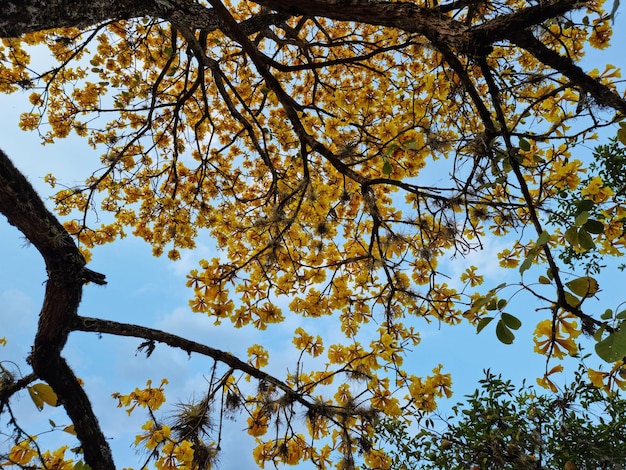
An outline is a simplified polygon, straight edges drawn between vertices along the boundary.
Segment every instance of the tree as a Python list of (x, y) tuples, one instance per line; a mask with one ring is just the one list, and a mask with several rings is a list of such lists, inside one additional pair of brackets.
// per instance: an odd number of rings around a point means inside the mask
[(479, 388), (471, 395), (466, 396), (467, 401), (454, 406), (450, 417), (419, 417), (419, 432), (412, 432), (406, 422), (390, 419), (378, 423), (379, 436), (391, 450), (393, 461), (391, 468), (401, 470), (412, 468), (431, 469), (487, 468), (520, 469), (621, 469), (626, 455), (623, 443), (626, 438), (625, 402), (623, 397), (616, 393), (607, 394), (585, 380), (586, 367), (581, 365), (572, 382), (557, 393), (546, 395), (525, 384), (517, 389), (510, 381), (506, 381), (487, 370)]
[[(21, 115), (20, 128), (38, 131), (47, 145), (74, 132), (102, 153), (102, 168), (78, 187), (64, 187), (53, 174), (45, 179), (57, 187), (54, 216), (5, 154), (0, 154), (0, 210), (42, 254), (49, 276), (30, 362), (33, 372), (17, 377), (4, 368), (0, 400), (3, 412), (10, 413), (11, 398), (26, 388), (39, 406), (62, 404), (71, 420), (87, 464), (93, 469), (114, 469), (113, 457), (87, 396), (62, 354), (69, 333), (78, 331), (136, 337), (147, 356), (161, 343), (212, 359), (216, 365), (209, 391), (197, 402), (181, 406), (173, 421), (165, 424), (153, 412), (163, 403), (163, 388), (152, 386), (118, 397), (121, 406), (147, 408), (149, 419), (139, 439), (163, 469), (178, 463), (204, 469), (212, 463), (220, 444), (208, 442), (211, 409), (245, 411), (250, 434), (259, 438), (256, 461), (294, 464), (307, 459), (324, 469), (339, 454), (339, 468), (352, 468), (359, 451), (370, 467), (387, 468), (390, 459), (371, 444), (377, 415), (397, 416), (435, 407), (436, 398), (450, 394), (450, 377), (438, 366), (429, 377), (415, 377), (402, 368), (407, 348), (419, 344), (419, 321), (472, 322), (480, 331), (495, 318), (498, 338), (510, 344), (521, 321), (505, 310), (512, 285), (478, 290), (484, 278), (473, 265), (453, 285), (439, 266), (441, 257), (481, 249), (483, 237), (506, 234), (511, 246), (499, 254), (503, 267), (519, 267), (522, 278), (516, 287), (544, 302), (546, 317), (536, 328), (536, 349), (552, 359), (575, 353), (578, 334), (596, 334), (600, 355), (614, 364), (602, 383), (612, 381), (621, 370), (626, 332), (621, 312), (600, 317), (585, 307), (600, 288), (592, 273), (565, 268), (557, 255), (564, 250), (619, 256), (624, 239), (622, 202), (601, 175), (581, 190), (585, 198), (568, 220), (557, 219), (558, 196), (577, 189), (586, 166), (572, 155), (576, 145), (620, 120), (626, 109), (615, 67), (585, 73), (577, 64), (587, 47), (607, 48), (612, 22), (599, 1), (550, 0), (538, 3), (454, 1), (446, 4), (363, 0), (266, 0), (233, 2), (181, 0), (0, 1), (0, 91), (31, 90), (32, 110)], [(190, 310), (242, 327), (263, 329), (286, 318), (276, 300), (289, 298), (289, 314), (322, 319), (331, 314), (340, 316), (345, 342), (329, 344), (300, 328), (294, 332), (294, 344), (302, 352), (294, 371), (281, 378), (266, 373), (267, 352), (260, 344), (250, 349), (247, 360), (161, 330), (81, 316), (78, 308), (85, 283), (105, 284), (105, 276), (86, 267), (94, 247), (125, 237), (128, 231), (152, 244), (154, 254), (177, 260), (182, 249), (193, 249), (199, 232), (210, 232), (223, 252), (220, 258), (205, 261), (187, 277), (193, 293)], [(44, 455), (15, 422), (16, 445), (4, 460), (25, 465), (42, 458), (62, 459), (62, 452)], [(30, 50), (47, 47), (57, 63), (46, 70), (30, 64)], [(322, 358), (326, 362), (316, 370), (304, 371), (304, 358)], [(299, 411), (306, 416), (305, 430), (294, 424)], [(256, 391), (244, 390), (245, 378), (258, 382)], [(548, 270), (533, 282), (540, 264)]]

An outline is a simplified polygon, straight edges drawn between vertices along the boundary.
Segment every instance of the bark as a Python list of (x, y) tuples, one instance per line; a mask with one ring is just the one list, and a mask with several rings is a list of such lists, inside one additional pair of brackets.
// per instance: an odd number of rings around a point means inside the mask
[(553, 69), (558, 71), (577, 85), (595, 99), (596, 103), (603, 106), (610, 107), (626, 115), (626, 101), (619, 96), (619, 95), (596, 79), (586, 74), (582, 69), (567, 58), (562, 56), (551, 50), (533, 36), (530, 32), (523, 31), (512, 36), (512, 42), (530, 52), (543, 63)]
[[(573, 85), (588, 93), (600, 104), (612, 107), (624, 114), (626, 107), (626, 101), (616, 93), (588, 76), (569, 59), (543, 47), (538, 47), (528, 28), (586, 5), (579, 0), (547, 0), (505, 15), (501, 15), (482, 24), (470, 27), (446, 15), (453, 8), (450, 3), (439, 7), (426, 8), (411, 2), (386, 2), (371, 0), (255, 0), (257, 4), (277, 12), (273, 14), (264, 13), (240, 24), (241, 31), (248, 35), (293, 15), (318, 16), (336, 20), (358, 22), (395, 28), (424, 36), (438, 49), (449, 49), (453, 52), (471, 56), (486, 54), (494, 43), (506, 41), (525, 49), (549, 67), (562, 73), (571, 80)], [(223, 17), (214, 10), (191, 0), (77, 0), (70, 2), (66, 0), (0, 0), (0, 37), (16, 37), (25, 33), (61, 27), (85, 27), (108, 21), (144, 17), (158, 18), (191, 28), (204, 30), (225, 29)], [(459, 8), (466, 4), (461, 2)]]
[[(27, 33), (62, 27), (73, 27), (84, 28), (108, 21), (146, 17), (161, 18), (177, 23), (182, 23), (193, 29), (214, 30), (223, 26), (223, 21), (213, 10), (205, 7), (192, 0), (177, 0), (173, 2), (166, 0), (79, 0), (69, 2), (65, 0), (26, 0), (17, 2), (13, 0), (0, 0), (0, 37), (18, 37)], [(250, 34), (274, 22), (284, 19), (289, 15), (278, 15), (265, 13), (242, 23), (242, 27), (246, 33)]]
[(74, 424), (77, 436), (82, 445), (85, 459), (94, 470), (114, 468), (112, 456), (107, 442), (101, 430), (88, 398), (74, 374), (61, 355), (81, 299), (83, 285), (87, 282), (105, 284), (104, 276), (85, 268), (85, 261), (70, 236), (53, 214), (49, 212), (32, 186), (4, 153), (0, 150), (0, 212), (6, 216), (9, 223), (17, 227), (41, 254), (45, 262), (48, 278), (35, 341), (29, 360), (35, 374), (51, 386)]
[[(442, 43), (460, 51), (478, 47), (508, 38), (512, 31), (518, 31), (569, 11), (584, 4), (577, 0), (549, 0), (508, 15), (501, 16), (483, 25), (470, 28), (446, 15), (439, 8), (426, 8), (410, 2), (381, 2), (369, 0), (257, 0), (255, 3), (286, 15), (318, 16), (336, 20), (351, 21), (396, 28), (409, 32), (423, 35), (435, 43)], [(180, 20), (193, 28), (216, 28), (222, 26), (222, 20), (213, 9), (207, 8), (192, 0), (78, 0), (70, 2), (63, 0), (0, 0), (0, 37), (16, 37), (25, 33), (61, 27), (77, 27), (82, 28), (107, 21), (143, 17), (157, 17), (165, 19)]]

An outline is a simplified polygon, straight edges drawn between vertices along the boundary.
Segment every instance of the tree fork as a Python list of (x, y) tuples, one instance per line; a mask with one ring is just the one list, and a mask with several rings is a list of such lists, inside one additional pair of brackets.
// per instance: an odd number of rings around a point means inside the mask
[(33, 187), (5, 154), (0, 150), (0, 212), (6, 216), (9, 223), (19, 229), (41, 254), (45, 261), (48, 278), (36, 336), (32, 352), (28, 359), (35, 374), (51, 386), (73, 423), (76, 434), (82, 445), (85, 460), (93, 470), (109, 470), (115, 468), (110, 448), (102, 432), (87, 395), (69, 366), (61, 355), (81, 299), (83, 286), (87, 281), (105, 285), (104, 276), (85, 268), (85, 261), (71, 237), (55, 217), (45, 206)]

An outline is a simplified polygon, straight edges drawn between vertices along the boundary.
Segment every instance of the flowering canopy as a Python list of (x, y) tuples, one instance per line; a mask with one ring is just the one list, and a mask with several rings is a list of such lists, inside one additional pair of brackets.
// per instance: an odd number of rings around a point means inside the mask
[[(545, 303), (547, 316), (536, 328), (536, 351), (556, 359), (576, 352), (579, 333), (596, 334), (598, 354), (615, 365), (608, 377), (592, 376), (599, 385), (620, 374), (626, 334), (621, 311), (598, 317), (585, 310), (585, 300), (600, 290), (591, 272), (566, 271), (588, 253), (620, 255), (624, 246), (624, 200), (612, 177), (573, 158), (572, 149), (600, 128), (617, 122), (626, 110), (615, 66), (586, 73), (576, 65), (588, 47), (607, 48), (612, 20), (600, 1), (550, 0), (533, 4), (525, 1), (381, 2), (370, 0), (146, 1), (55, 1), (23, 7), (0, 1), (0, 92), (30, 89), (31, 110), (21, 115), (20, 128), (37, 131), (48, 145), (75, 132), (101, 154), (102, 169), (87, 177), (83, 185), (67, 189), (55, 174), (45, 178), (57, 191), (53, 203), (63, 225), (42, 206), (30, 186), (3, 155), (0, 209), (42, 253), (50, 271), (47, 296), (32, 358), (33, 374), (2, 387), (2, 403), (40, 377), (52, 388), (40, 403), (63, 402), (91, 468), (113, 468), (113, 459), (84, 393), (60, 353), (70, 330), (140, 337), (148, 355), (159, 342), (212, 358), (220, 365), (203, 400), (182, 406), (173, 425), (161, 423), (153, 413), (163, 404), (163, 384), (116, 397), (121, 407), (148, 409), (150, 418), (135, 442), (149, 448), (157, 468), (207, 468), (217, 456), (220, 442), (209, 442), (212, 405), (247, 413), (248, 432), (259, 440), (253, 455), (261, 466), (270, 461), (295, 464), (306, 459), (325, 469), (340, 455), (338, 468), (351, 468), (359, 451), (370, 467), (385, 468), (390, 459), (371, 445), (374, 421), (380, 412), (395, 417), (436, 408), (436, 398), (450, 395), (451, 378), (440, 365), (427, 377), (415, 377), (402, 368), (408, 347), (419, 345), (419, 320), (456, 324), (467, 320), (481, 330), (495, 318), (497, 338), (510, 344), (521, 320), (507, 312), (506, 285), (480, 290), (485, 277), (475, 265), (451, 281), (442, 270), (441, 257), (479, 250), (486, 236), (504, 236), (510, 245), (497, 255), (503, 268), (518, 268), (522, 275), (537, 263), (545, 265), (537, 282), (523, 278), (520, 286)], [(265, 329), (292, 314), (314, 319), (337, 315), (344, 338), (334, 344), (299, 327), (292, 341), (301, 354), (295, 370), (283, 379), (265, 373), (269, 353), (261, 344), (250, 347), (248, 361), (163, 331), (79, 316), (77, 310), (83, 283), (105, 281), (84, 266), (93, 248), (130, 234), (146, 239), (155, 253), (177, 261), (183, 249), (193, 249), (200, 232), (212, 235), (221, 256), (203, 262), (188, 274), (191, 311), (243, 328)], [(34, 451), (34, 440), (19, 439), (5, 463), (23, 463), (49, 458)], [(29, 51), (46, 46), (57, 63), (46, 71), (31, 63)], [(325, 360), (318, 370), (303, 370), (303, 356)], [(306, 427), (291, 424), (297, 409), (305, 410)], [(561, 209), (558, 202), (574, 195), (570, 211)], [(245, 378), (259, 383), (255, 392), (244, 390)]]

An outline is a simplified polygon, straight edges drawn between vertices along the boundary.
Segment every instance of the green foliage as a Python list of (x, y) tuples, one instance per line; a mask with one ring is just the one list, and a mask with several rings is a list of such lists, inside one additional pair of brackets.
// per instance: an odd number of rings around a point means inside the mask
[[(593, 154), (593, 160), (590, 164), (586, 176), (574, 191), (562, 191), (558, 203), (558, 208), (549, 220), (552, 224), (563, 229), (565, 238), (569, 244), (560, 254), (560, 258), (572, 268), (583, 266), (587, 272), (598, 273), (602, 267), (602, 258), (608, 254), (616, 254), (608, 248), (611, 240), (605, 240), (606, 246), (597, 247), (593, 237), (604, 234), (607, 215), (616, 205), (626, 202), (626, 148), (618, 138), (614, 138), (606, 145), (600, 145), (595, 148)], [(609, 188), (612, 194), (605, 202), (595, 202), (583, 193), (596, 177), (600, 177), (605, 187)], [(626, 127), (622, 126), (619, 132), (623, 133)]]
[(626, 461), (626, 399), (618, 394), (608, 394), (588, 383), (584, 367), (582, 363), (572, 382), (555, 395), (536, 394), (534, 387), (523, 384), (518, 388), (487, 370), (479, 388), (463, 402), (452, 407), (452, 415), (447, 418), (428, 415), (418, 416), (416, 422), (410, 425), (405, 422), (392, 419), (383, 420), (378, 425), (378, 435), (382, 445), (387, 448), (393, 460), (392, 470), (426, 469), (560, 469), (617, 469)]

